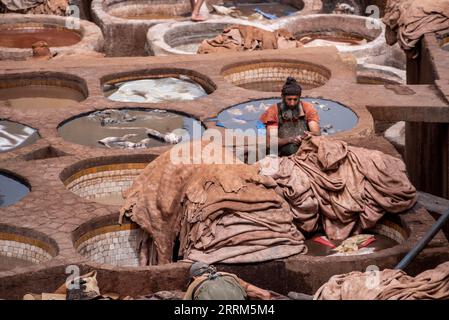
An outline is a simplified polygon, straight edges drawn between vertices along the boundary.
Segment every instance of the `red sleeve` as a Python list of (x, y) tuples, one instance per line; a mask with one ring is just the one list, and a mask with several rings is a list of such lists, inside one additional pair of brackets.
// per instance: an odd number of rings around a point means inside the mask
[(302, 104), (306, 119), (307, 122), (315, 121), (315, 122), (319, 123), (320, 119), (318, 113), (312, 104), (307, 102), (303, 102), (303, 104)]
[(259, 120), (267, 126), (278, 126), (278, 114), (277, 105), (275, 104), (270, 107), (260, 116)]

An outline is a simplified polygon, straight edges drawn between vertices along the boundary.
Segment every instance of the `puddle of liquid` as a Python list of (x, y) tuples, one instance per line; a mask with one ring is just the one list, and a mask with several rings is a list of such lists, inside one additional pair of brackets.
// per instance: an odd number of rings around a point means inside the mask
[(46, 86), (36, 85), (30, 85), (30, 86), (7, 88), (0, 89), (0, 105), (2, 105), (23, 111), (27, 111), (39, 109), (41, 111), (52, 111), (56, 108), (74, 106), (79, 102), (85, 100), (85, 96), (79, 91), (68, 87), (45, 85)]
[(71, 46), (81, 41), (81, 36), (77, 33), (67, 29), (53, 28), (14, 28), (10, 29), (0, 29), (0, 47), (31, 49), (32, 44), (38, 41), (46, 41), (50, 47), (54, 47)]
[(258, 11), (255, 10), (259, 9), (263, 12), (272, 15), (276, 16), (278, 18), (294, 14), (299, 10), (293, 6), (285, 4), (282, 4), (278, 2), (270, 2), (248, 3), (243, 3), (239, 1), (227, 1), (223, 6), (230, 7), (234, 7), (241, 12), (242, 16), (247, 17), (252, 15)]
[(0, 207), (4, 207), (8, 206), (17, 202), (30, 192), (29, 188), (25, 185), (18, 181), (12, 177), (4, 173), (0, 173)]
[[(217, 118), (211, 119), (216, 121), (218, 126), (230, 129), (238, 129), (245, 130), (249, 129), (260, 134), (266, 134), (265, 130), (260, 128), (264, 127), (259, 120), (260, 116), (264, 113), (267, 108), (276, 103), (280, 102), (280, 99), (262, 99), (260, 100), (255, 100), (237, 105), (223, 111), (218, 114)], [(322, 135), (331, 135), (352, 129), (357, 125), (358, 119), (357, 115), (350, 109), (336, 102), (324, 99), (306, 98), (300, 100), (312, 103), (320, 117), (320, 125)]]
[[(182, 139), (185, 140), (197, 134), (194, 128), (200, 128), (201, 134), (204, 129), (196, 119), (169, 112), (161, 112), (161, 110), (150, 110), (146, 111), (136, 110), (123, 110), (129, 115), (137, 118), (133, 121), (125, 122), (117, 124), (110, 124), (102, 125), (101, 120), (95, 117), (83, 116), (70, 121), (61, 126), (58, 130), (60, 135), (66, 140), (78, 144), (96, 147), (107, 148), (98, 141), (108, 137), (121, 137), (128, 134), (134, 134), (137, 135), (126, 140), (135, 143), (150, 137), (146, 133), (147, 128), (153, 129), (165, 134), (177, 129), (185, 129), (185, 134)], [(154, 147), (166, 145), (166, 143), (151, 137), (147, 147)]]
[(30, 261), (25, 260), (13, 257), (10, 257), (1, 255), (0, 258), (0, 272), (9, 270), (13, 269), (17, 267), (27, 267), (33, 265), (34, 265), (34, 263)]
[(106, 84), (104, 87), (105, 94), (108, 99), (115, 101), (130, 102), (153, 103), (172, 101), (179, 101), (192, 100), (207, 95), (207, 94), (203, 87), (186, 76), (182, 76), (179, 78), (164, 78), (154, 79), (136, 80), (113, 84), (114, 85)]
[(0, 152), (5, 152), (34, 143), (39, 139), (39, 135), (36, 130), (27, 126), (17, 123), (5, 120), (0, 120)]
[[(375, 252), (396, 246), (398, 243), (392, 239), (382, 235), (375, 234), (376, 241), (373, 242), (364, 248), (367, 248), (359, 253), (367, 252), (371, 252), (371, 251)], [(316, 242), (311, 239), (306, 239), (305, 243), (308, 248), (307, 255), (316, 256), (328, 256), (337, 253), (329, 247)], [(334, 243), (334, 244), (338, 246), (338, 243)]]
[(368, 40), (360, 36), (347, 34), (341, 34), (343, 35), (335, 34), (327, 34), (312, 33), (308, 34), (301, 34), (300, 37), (296, 37), (303, 43), (305, 47), (328, 46), (338, 45), (339, 46), (354, 46), (366, 44)]

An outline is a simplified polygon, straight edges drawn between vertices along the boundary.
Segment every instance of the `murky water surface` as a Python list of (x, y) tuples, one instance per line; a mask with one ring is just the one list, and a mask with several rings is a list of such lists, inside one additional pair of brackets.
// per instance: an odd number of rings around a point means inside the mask
[(45, 85), (29, 85), (29, 86), (6, 88), (0, 89), (0, 105), (24, 111), (39, 109), (41, 111), (54, 111), (55, 108), (76, 106), (78, 102), (85, 100), (84, 94), (77, 90), (68, 87)]
[(17, 202), (30, 192), (30, 190), (28, 187), (11, 176), (7, 174), (0, 172), (0, 207), (5, 207), (13, 204)]
[(29, 28), (22, 28), (0, 29), (0, 47), (31, 49), (32, 44), (39, 41), (45, 41), (51, 47), (60, 47), (73, 45), (81, 41), (81, 35), (68, 29), (52, 28)]
[[(230, 129), (240, 129), (244, 130), (251, 129), (255, 131), (259, 129), (262, 134), (266, 134), (259, 120), (260, 116), (264, 113), (266, 109), (275, 103), (280, 102), (280, 99), (261, 99), (240, 104), (227, 109), (218, 114), (217, 118), (211, 120), (216, 120), (218, 126)], [(310, 98), (302, 98), (302, 100), (312, 103), (319, 114), (321, 131), (323, 135), (332, 135), (341, 132), (350, 130), (356, 126), (358, 121), (358, 117), (353, 111), (339, 103), (330, 100)]]
[[(167, 145), (167, 143), (161, 140), (147, 134), (147, 129), (152, 129), (164, 134), (174, 133), (181, 136), (182, 140), (186, 140), (199, 134), (204, 130), (199, 121), (193, 118), (162, 110), (146, 110), (148, 111), (127, 109), (125, 110), (108, 110), (96, 112), (91, 114), (76, 118), (62, 125), (58, 130), (60, 135), (66, 140), (78, 144), (96, 147), (124, 148), (129, 149), (154, 147), (158, 146)], [(98, 141), (105, 139), (111, 142), (106, 145)], [(124, 139), (117, 139), (114, 143), (114, 137)], [(139, 145), (131, 145), (142, 143)]]

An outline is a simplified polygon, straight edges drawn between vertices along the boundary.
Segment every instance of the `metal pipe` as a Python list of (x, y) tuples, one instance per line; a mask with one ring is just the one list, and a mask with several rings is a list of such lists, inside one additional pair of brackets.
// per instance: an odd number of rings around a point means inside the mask
[(399, 263), (395, 268), (397, 270), (404, 270), (413, 260), (427, 245), (441, 229), (445, 225), (449, 219), (449, 209), (446, 209), (437, 221), (432, 226), (429, 230), (419, 241), (407, 254)]

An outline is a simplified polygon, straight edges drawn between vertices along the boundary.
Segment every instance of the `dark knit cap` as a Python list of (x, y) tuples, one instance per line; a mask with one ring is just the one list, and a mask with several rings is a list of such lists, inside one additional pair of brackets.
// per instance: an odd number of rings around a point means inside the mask
[(302, 91), (302, 90), (301, 86), (297, 83), (296, 79), (292, 77), (288, 77), (282, 89), (282, 95), (285, 96), (292, 95), (296, 95), (300, 96)]

